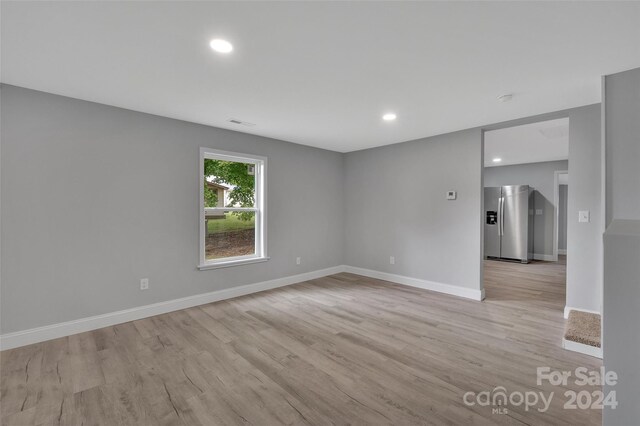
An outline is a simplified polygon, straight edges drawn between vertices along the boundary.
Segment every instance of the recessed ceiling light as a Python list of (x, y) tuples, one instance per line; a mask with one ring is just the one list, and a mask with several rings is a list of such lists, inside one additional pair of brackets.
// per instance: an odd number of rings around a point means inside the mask
[(233, 49), (233, 47), (231, 43), (225, 40), (221, 39), (214, 39), (210, 41), (210, 47), (215, 51), (219, 53), (230, 53)]
[(502, 161), (502, 160), (503, 159), (499, 158), (496, 157), (495, 159), (494, 157), (492, 161), (495, 163), (498, 163)]
[(503, 103), (511, 101), (513, 98), (513, 94), (503, 94), (497, 98), (498, 101)]
[(392, 121), (396, 119), (397, 117), (397, 115), (393, 113), (387, 113), (382, 116), (382, 119), (385, 121)]

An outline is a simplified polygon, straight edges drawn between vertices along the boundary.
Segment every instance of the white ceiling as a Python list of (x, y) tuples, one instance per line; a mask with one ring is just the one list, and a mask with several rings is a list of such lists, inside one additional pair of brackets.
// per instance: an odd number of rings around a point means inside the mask
[[(262, 135), (343, 152), (383, 145), (593, 103), (600, 102), (600, 76), (640, 66), (640, 2), (526, 2), (124, 2), (2, 2), (2, 82), (170, 117)], [(208, 46), (210, 38), (226, 38), (234, 44), (235, 52), (226, 56), (215, 55)], [(397, 122), (383, 122), (380, 115), (391, 110), (398, 114)], [(495, 99), (504, 93), (514, 93), (513, 101), (502, 104)], [(251, 128), (228, 123), (231, 118), (257, 124)]]
[[(557, 119), (485, 132), (484, 140), (485, 144), (485, 167), (500, 166), (548, 161), (567, 160), (569, 152), (569, 118)], [(501, 163), (493, 163), (494, 158), (502, 159)]]

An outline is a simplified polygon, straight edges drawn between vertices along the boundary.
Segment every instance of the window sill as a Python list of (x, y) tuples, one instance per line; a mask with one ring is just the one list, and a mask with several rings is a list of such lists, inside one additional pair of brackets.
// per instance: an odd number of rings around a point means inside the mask
[(198, 265), (198, 270), (204, 270), (217, 269), (243, 265), (257, 263), (265, 262), (269, 260), (269, 257), (256, 257), (258, 258), (243, 259), (233, 260), (221, 262), (213, 263), (206, 263)]

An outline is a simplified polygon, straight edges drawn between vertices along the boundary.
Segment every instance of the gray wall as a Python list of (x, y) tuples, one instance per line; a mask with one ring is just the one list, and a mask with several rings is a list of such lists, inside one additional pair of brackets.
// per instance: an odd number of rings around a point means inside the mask
[(542, 214), (534, 216), (534, 254), (553, 256), (553, 245), (555, 221), (554, 190), (554, 171), (568, 171), (568, 161), (554, 161), (552, 162), (545, 162), (492, 167), (486, 167), (484, 171), (484, 183), (485, 187), (509, 185), (527, 184), (535, 188), (534, 197), (536, 210), (542, 209)]
[(640, 323), (640, 260), (640, 220), (614, 220), (605, 232), (605, 262), (604, 266), (605, 280), (603, 324), (603, 362), (606, 369), (617, 373), (619, 380), (615, 386), (604, 386), (605, 395), (615, 390), (619, 404), (615, 410), (605, 408), (603, 415), (603, 426), (618, 426), (637, 425), (640, 418), (640, 404), (637, 403), (640, 390), (640, 369), (637, 364), (640, 357), (640, 333), (637, 328)]
[[(602, 163), (601, 126), (601, 109), (599, 104), (572, 109), (569, 114), (569, 181), (567, 235), (567, 306), (600, 312), (602, 303), (602, 240), (603, 230), (601, 213), (603, 204), (601, 175)], [(590, 211), (591, 219), (589, 223), (578, 223), (578, 213), (581, 209)]]
[[(335, 153), (270, 139), (203, 126), (9, 86), (2, 86), (1, 230), (2, 242), (2, 334), (16, 331), (344, 264), (474, 289), (481, 288), (481, 239), (482, 149), (480, 128), (347, 154)], [(268, 156), (269, 262), (209, 271), (198, 271), (198, 148), (204, 146)], [(599, 219), (600, 143), (599, 105), (594, 105), (496, 125), (492, 128), (566, 116), (570, 116), (570, 170), (572, 185), (569, 197), (567, 301), (570, 306), (594, 310), (600, 307), (601, 237)], [(577, 224), (577, 209), (591, 209), (591, 224)], [(150, 277), (150, 291), (139, 291), (139, 278)], [(458, 201), (446, 201), (445, 191), (458, 190)], [(295, 266), (295, 256), (303, 257), (302, 265)], [(389, 265), (389, 256), (396, 256), (396, 265)]]
[[(346, 204), (345, 243), (346, 264), (364, 268), (474, 289), (480, 289), (481, 266), (480, 261), (481, 229), (480, 223), (482, 146), (480, 128), (345, 154)], [(446, 190), (457, 190), (458, 200), (446, 201)], [(390, 265), (389, 256), (395, 256), (395, 265)]]
[(558, 218), (558, 250), (566, 250), (567, 246), (567, 223), (568, 193), (568, 185), (559, 185), (559, 195)]
[(604, 105), (606, 116), (606, 178), (607, 198), (606, 203), (607, 225), (613, 219), (635, 219), (640, 218), (640, 156), (640, 114), (638, 108), (640, 101), (640, 68), (631, 70), (605, 77), (605, 92)]
[(615, 387), (605, 387), (605, 391), (616, 390), (620, 403), (616, 410), (604, 409), (603, 424), (607, 426), (619, 426), (637, 424), (640, 417), (640, 407), (637, 396), (640, 389), (640, 371), (638, 367), (640, 356), (640, 334), (637, 329), (640, 322), (640, 244), (640, 143), (640, 67), (633, 70), (605, 77), (604, 109), (606, 134), (605, 139), (606, 159), (607, 221), (611, 223), (605, 235), (604, 303), (603, 322), (604, 331), (603, 350), (603, 361), (606, 368), (617, 372), (621, 380)]
[[(1, 168), (2, 333), (11, 332), (310, 271), (342, 264), (343, 256), (343, 217), (338, 209), (343, 199), (343, 159), (341, 154), (265, 138), (155, 116), (4, 85), (1, 90), (2, 151)], [(264, 263), (198, 272), (198, 162), (200, 146), (268, 156), (268, 247), (271, 260)], [(150, 277), (150, 290), (139, 291), (139, 278)], [(295, 256), (302, 256), (302, 265), (295, 266)]]

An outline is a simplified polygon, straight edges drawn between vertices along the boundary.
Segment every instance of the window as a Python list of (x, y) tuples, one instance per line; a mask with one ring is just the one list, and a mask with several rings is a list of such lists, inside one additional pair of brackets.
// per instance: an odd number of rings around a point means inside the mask
[(244, 154), (240, 154), (201, 148), (200, 157), (200, 270), (258, 262), (267, 260), (265, 222), (266, 224), (265, 196), (266, 158)]

